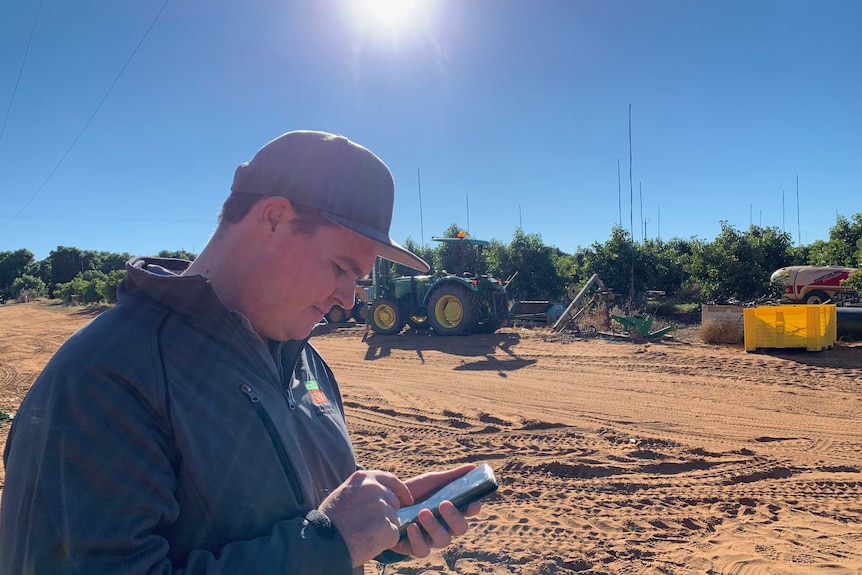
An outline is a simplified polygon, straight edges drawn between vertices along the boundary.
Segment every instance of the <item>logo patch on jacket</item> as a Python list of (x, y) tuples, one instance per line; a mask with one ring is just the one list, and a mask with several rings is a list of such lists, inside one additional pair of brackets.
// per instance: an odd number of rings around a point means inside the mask
[(318, 383), (314, 380), (309, 380), (304, 382), (304, 385), (310, 397), (315, 405), (320, 405), (328, 403), (328, 399), (323, 392), (319, 387)]

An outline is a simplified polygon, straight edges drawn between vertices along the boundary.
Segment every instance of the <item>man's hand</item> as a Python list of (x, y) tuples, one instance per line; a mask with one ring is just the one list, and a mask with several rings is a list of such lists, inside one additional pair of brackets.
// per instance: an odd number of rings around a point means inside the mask
[(387, 549), (393, 548), (399, 540), (397, 511), (401, 506), (411, 505), (414, 501), (409, 487), (392, 474), (380, 471), (356, 471), (320, 504), (319, 511), (327, 515), (347, 545), (354, 568), (358, 567)]
[[(431, 548), (443, 548), (450, 544), (453, 536), (463, 535), (468, 529), (466, 517), (478, 514), (481, 508), (481, 503), (477, 501), (470, 504), (463, 514), (450, 501), (445, 501), (439, 505), (439, 511), (445, 523), (438, 521), (430, 510), (424, 509), (419, 513), (418, 518), (427, 535), (415, 523), (407, 527), (407, 540), (400, 542), (391, 549), (397, 552), (423, 558), (429, 556)], [(407, 480), (405, 483), (414, 499), (418, 500), (475, 468), (474, 464), (466, 464), (447, 471), (426, 473)]]

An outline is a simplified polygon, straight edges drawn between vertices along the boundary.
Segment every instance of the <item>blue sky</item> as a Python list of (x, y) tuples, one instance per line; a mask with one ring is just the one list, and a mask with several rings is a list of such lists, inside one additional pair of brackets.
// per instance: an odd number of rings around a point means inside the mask
[[(0, 250), (29, 249), (41, 260), (57, 245), (148, 255), (167, 248), (200, 251), (211, 234), (236, 167), (272, 137), (297, 128), (338, 132), (372, 149), (392, 168), (397, 190), (391, 237), (428, 243), (454, 222), (478, 238), (509, 241), (518, 226), (567, 252), (608, 239), (614, 224), (633, 229), (633, 236), (715, 239), (723, 219), (742, 230), (752, 224), (784, 228), (803, 244), (826, 238), (837, 216), (862, 212), (862, 4), (856, 0), (798, 1), (401, 0), (410, 9), (398, 23), (373, 16), (387, 5), (383, 0), (211, 0), (61, 1), (25, 0), (5, 3), (0, 21), (0, 118), (7, 117), (0, 141)], [(75, 140), (163, 6), (164, 10), (79, 140)], [(629, 181), (628, 105), (632, 110), (632, 185)]]

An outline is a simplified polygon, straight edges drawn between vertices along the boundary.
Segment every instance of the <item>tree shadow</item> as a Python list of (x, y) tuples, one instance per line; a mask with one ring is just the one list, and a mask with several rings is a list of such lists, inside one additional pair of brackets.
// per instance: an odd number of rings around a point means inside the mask
[(453, 369), (457, 371), (496, 371), (500, 377), (507, 377), (506, 372), (520, 369), (537, 363), (537, 359), (524, 359), (517, 356), (503, 359), (499, 359), (493, 355), (489, 355), (485, 359), (469, 363), (465, 363)]
[(103, 304), (90, 304), (77, 311), (73, 312), (73, 315), (82, 316), (89, 316), (93, 317), (97, 316), (114, 306)]
[[(505, 377), (504, 372), (522, 368), (537, 362), (533, 359), (528, 360), (518, 357), (511, 348), (520, 342), (520, 336), (515, 333), (474, 334), (467, 336), (437, 336), (428, 330), (419, 330), (409, 329), (398, 335), (383, 335), (372, 333), (365, 340), (368, 345), (365, 360), (375, 360), (390, 356), (392, 349), (414, 351), (421, 362), (425, 362), (424, 352), (435, 351), (452, 355), (471, 357), (483, 357), (480, 361), (463, 364), (453, 369), (460, 370), (493, 370)], [(498, 348), (510, 357), (505, 359), (499, 359), (494, 355)]]

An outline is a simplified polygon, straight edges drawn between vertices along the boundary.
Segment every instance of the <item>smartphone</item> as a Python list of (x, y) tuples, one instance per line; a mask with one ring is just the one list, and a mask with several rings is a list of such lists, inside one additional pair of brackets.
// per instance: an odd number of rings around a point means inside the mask
[(410, 506), (399, 508), (398, 513), (400, 538), (406, 538), (407, 526), (411, 523), (418, 523), (418, 513), (423, 509), (429, 509), (437, 519), (442, 520), (438, 508), (440, 503), (447, 500), (452, 502), (459, 510), (464, 511), (471, 502), (478, 500), (497, 490), (498, 484), (492, 468), (487, 464), (482, 464), (419, 501)]

